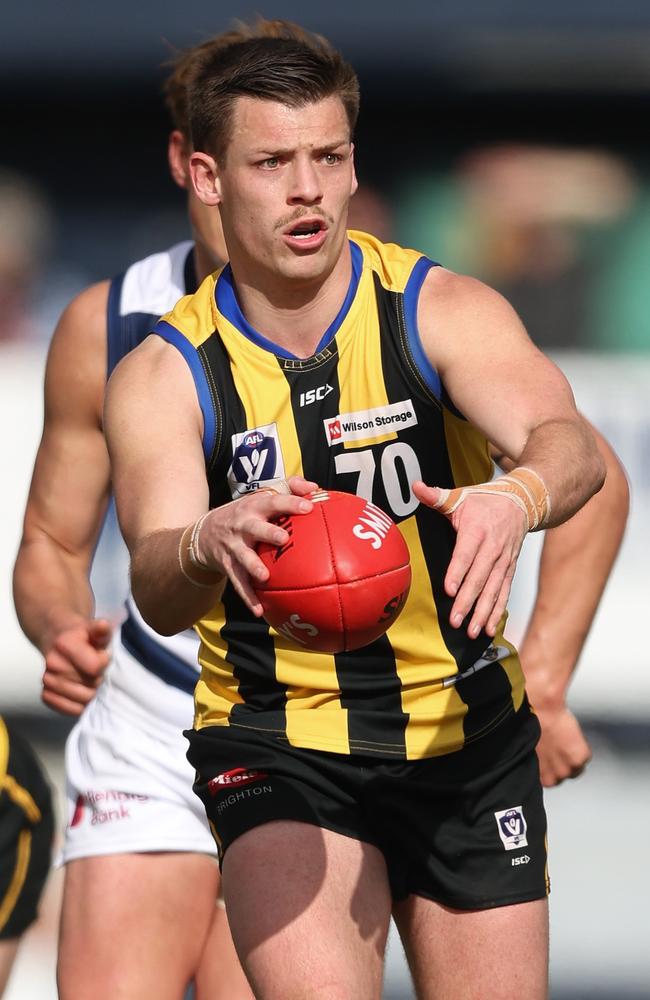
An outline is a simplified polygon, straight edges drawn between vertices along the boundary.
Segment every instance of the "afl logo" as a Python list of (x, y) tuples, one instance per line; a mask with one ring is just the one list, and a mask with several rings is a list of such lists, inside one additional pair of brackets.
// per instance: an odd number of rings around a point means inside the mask
[(264, 443), (264, 435), (258, 431), (254, 431), (244, 437), (243, 446), (248, 448), (253, 448), (260, 445)]

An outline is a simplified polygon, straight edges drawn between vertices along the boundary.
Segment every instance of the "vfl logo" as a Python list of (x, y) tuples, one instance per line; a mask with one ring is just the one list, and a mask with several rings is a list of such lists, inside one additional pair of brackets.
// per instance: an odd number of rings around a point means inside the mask
[(299, 402), (300, 407), (306, 406), (323, 399), (331, 392), (334, 391), (333, 387), (328, 384), (315, 389), (311, 389), (301, 393), (300, 395)]
[(223, 790), (242, 787), (267, 777), (266, 773), (262, 772), (254, 771), (241, 767), (239, 767), (220, 774), (209, 781), (207, 786), (210, 795), (214, 796)]
[(494, 813), (500, 837), (504, 845), (504, 850), (513, 850), (522, 847), (528, 846), (526, 835), (527, 825), (521, 805)]
[(258, 489), (262, 481), (285, 478), (284, 468), (277, 427), (274, 423), (246, 431), (232, 436), (233, 458), (228, 474), (232, 497)]

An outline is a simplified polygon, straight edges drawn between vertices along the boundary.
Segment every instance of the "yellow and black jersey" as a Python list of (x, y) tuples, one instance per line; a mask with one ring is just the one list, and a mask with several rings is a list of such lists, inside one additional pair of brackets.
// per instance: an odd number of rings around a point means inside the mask
[(54, 826), (51, 791), (37, 759), (30, 747), (16, 732), (9, 730), (0, 716), (0, 941), (18, 938), (36, 919), (38, 906), (49, 869)]
[(204, 418), (204, 451), (213, 507), (276, 478), (300, 474), (326, 488), (355, 492), (383, 508), (398, 523), (410, 549), (414, 584), (403, 612), (385, 636), (361, 650), (333, 655), (302, 651), (250, 613), (229, 584), (215, 610), (198, 624), (202, 673), (195, 692), (197, 729), (213, 725), (249, 727), (278, 735), (296, 746), (342, 753), (377, 754), (392, 758), (415, 759), (452, 751), (488, 732), (523, 702), (523, 677), (516, 653), (499, 632), (492, 644), (485, 635), (470, 641), (464, 628), (452, 629), (448, 621), (452, 602), (442, 589), (456, 534), (444, 516), (418, 503), (410, 487), (416, 479), (448, 488), (488, 480), (492, 471), (485, 438), (456, 411), (421, 346), (416, 320), (419, 291), (433, 262), (414, 251), (380, 243), (365, 233), (349, 232), (353, 274), (345, 302), (311, 358), (300, 359), (280, 349), (248, 324), (239, 307), (229, 265), (204, 281), (195, 295), (183, 298), (156, 326), (156, 332), (179, 349), (192, 370)]

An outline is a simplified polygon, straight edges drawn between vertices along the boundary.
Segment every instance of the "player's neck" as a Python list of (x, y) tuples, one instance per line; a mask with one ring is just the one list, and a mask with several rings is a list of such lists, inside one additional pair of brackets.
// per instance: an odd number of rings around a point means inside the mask
[(238, 302), (247, 321), (253, 328), (283, 349), (299, 357), (310, 357), (326, 331), (336, 318), (345, 299), (351, 279), (352, 267), (348, 242), (330, 274), (313, 282), (298, 283), (294, 281), (274, 282), (267, 287), (257, 279), (254, 284), (246, 280), (246, 275), (233, 273)]
[(221, 260), (202, 243), (198, 240), (195, 240), (194, 257), (194, 264), (196, 273), (197, 285), (200, 285), (203, 280), (210, 274), (221, 267), (225, 261)]

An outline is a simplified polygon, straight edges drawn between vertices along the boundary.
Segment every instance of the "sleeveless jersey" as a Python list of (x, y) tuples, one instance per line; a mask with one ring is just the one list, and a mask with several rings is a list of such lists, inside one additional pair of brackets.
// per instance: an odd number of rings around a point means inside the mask
[[(179, 298), (194, 291), (197, 285), (194, 267), (193, 242), (184, 241), (165, 251), (154, 254), (133, 264), (122, 274), (112, 280), (109, 292), (107, 316), (107, 377), (126, 353), (140, 344), (153, 329), (160, 316), (172, 308)], [(144, 622), (130, 593), (126, 601), (127, 616), (121, 627), (119, 641), (140, 664), (166, 682), (189, 694), (193, 693), (198, 673), (198, 638), (192, 629), (173, 637), (161, 637)], [(119, 660), (111, 669), (118, 669)], [(128, 686), (128, 677), (123, 679)]]
[(414, 581), (403, 612), (383, 637), (360, 650), (332, 655), (303, 650), (250, 613), (229, 583), (212, 612), (199, 623), (201, 676), (195, 692), (195, 728), (214, 725), (248, 727), (272, 733), (296, 746), (333, 752), (379, 755), (394, 759), (415, 759), (453, 751), (487, 733), (522, 703), (524, 684), (517, 653), (503, 638), (502, 624), (493, 642), (484, 634), (471, 641), (464, 628), (452, 629), (448, 622), (452, 602), (442, 587), (455, 542), (455, 530), (443, 516), (418, 502), (410, 486), (417, 479), (447, 488), (489, 480), (493, 471), (485, 438), (456, 411), (420, 343), (416, 319), (420, 288), (433, 262), (416, 252), (380, 243), (366, 234), (351, 232), (352, 280), (342, 308), (310, 359), (300, 359), (274, 345), (247, 323), (239, 307), (230, 266), (213, 275), (158, 323), (154, 331), (180, 350), (192, 370), (204, 419), (204, 451), (213, 507), (274, 478), (300, 474), (326, 488), (355, 492), (387, 511), (398, 524), (409, 547)]

